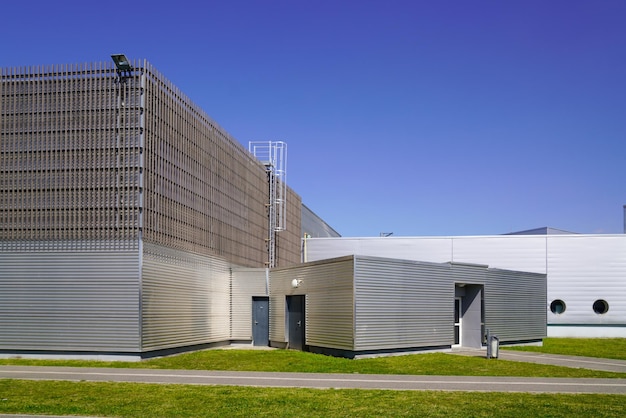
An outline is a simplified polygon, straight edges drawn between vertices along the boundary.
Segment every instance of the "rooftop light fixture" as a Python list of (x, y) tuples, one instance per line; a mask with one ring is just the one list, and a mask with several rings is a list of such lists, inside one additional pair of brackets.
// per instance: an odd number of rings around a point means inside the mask
[(112, 54), (111, 57), (117, 69), (118, 75), (121, 81), (125, 81), (125, 79), (130, 77), (133, 69), (127, 57), (123, 54)]

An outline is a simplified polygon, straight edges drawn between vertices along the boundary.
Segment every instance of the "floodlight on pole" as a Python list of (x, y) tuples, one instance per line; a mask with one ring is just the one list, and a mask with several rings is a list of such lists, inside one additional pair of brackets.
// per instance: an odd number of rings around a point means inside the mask
[(125, 81), (125, 79), (131, 76), (131, 72), (133, 69), (127, 57), (123, 54), (112, 54), (111, 57), (116, 67), (118, 75), (121, 81)]

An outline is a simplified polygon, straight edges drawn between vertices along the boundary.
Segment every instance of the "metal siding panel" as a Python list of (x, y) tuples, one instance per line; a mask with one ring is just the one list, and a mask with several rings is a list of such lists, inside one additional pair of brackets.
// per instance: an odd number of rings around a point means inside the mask
[(340, 234), (336, 231), (321, 218), (305, 205), (301, 204), (301, 219), (302, 227), (301, 236), (307, 235), (310, 237), (340, 237)]
[(356, 303), (356, 332), (355, 351), (423, 347), (449, 345), (453, 343), (453, 320), (454, 282), (452, 269), (446, 264), (441, 265), (404, 260), (385, 259), (369, 257), (357, 257), (355, 273)]
[(495, 269), (488, 269), (484, 293), (485, 315), (485, 328), (489, 328), (493, 335), (497, 335), (502, 342), (511, 341), (538, 340), (546, 337), (546, 312), (545, 307), (547, 280), (544, 274), (533, 273)]
[[(586, 324), (600, 326), (626, 325), (626, 235), (587, 236), (583, 235), (560, 236), (548, 237), (548, 270), (549, 274), (548, 291), (548, 321), (549, 325)], [(553, 299), (562, 299), (566, 305), (566, 311), (559, 315), (549, 312), (549, 305)], [(601, 299), (608, 301), (609, 307), (607, 314), (596, 314), (592, 308), (594, 301)]]
[(249, 268), (233, 267), (232, 271), (231, 306), (231, 340), (252, 340), (252, 296), (268, 296), (268, 284), (266, 274), (267, 270), (263, 268)]
[(441, 263), (445, 262), (478, 263), (498, 268), (546, 273), (546, 236), (469, 236), (467, 237), (405, 237), (341, 238), (313, 238), (307, 240), (307, 256), (309, 261), (354, 254), (366, 256), (386, 257), (400, 259)]
[(60, 249), (52, 242), (37, 242), (35, 246), (46, 251), (12, 251), (9, 246), (20, 247), (14, 243), (0, 243), (0, 336), (0, 350), (44, 350), (126, 352), (138, 352), (140, 347), (139, 312), (139, 258), (137, 250), (119, 250), (81, 251), (80, 247), (92, 247), (84, 242), (62, 243)]
[(407, 237), (387, 237), (383, 238), (312, 238), (307, 240), (307, 261), (314, 261), (336, 257), (352, 255), (383, 257), (399, 259), (432, 262), (447, 262), (453, 260), (453, 251), (452, 239), (448, 237), (427, 237), (423, 238)]
[[(353, 262), (352, 256), (280, 269), (273, 269), (270, 273), (270, 340), (277, 342), (288, 342), (285, 327), (285, 296), (306, 294), (306, 344), (315, 346), (349, 350), (353, 350), (354, 330), (354, 317)], [(301, 280), (301, 285), (297, 288), (293, 288), (291, 284), (294, 279)]]
[(222, 259), (194, 254), (145, 243), (142, 274), (142, 350), (147, 351), (223, 341), (228, 341), (230, 337), (230, 273), (228, 263)]
[(542, 273), (546, 274), (546, 236), (508, 235), (510, 236), (468, 237), (454, 237), (453, 242), (454, 248), (452, 261), (459, 262), (480, 263), (496, 268)]

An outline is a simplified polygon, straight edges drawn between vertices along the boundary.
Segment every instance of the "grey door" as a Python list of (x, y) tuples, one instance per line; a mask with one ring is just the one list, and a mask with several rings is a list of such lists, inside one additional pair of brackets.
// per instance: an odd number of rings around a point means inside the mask
[(253, 346), (269, 346), (269, 297), (253, 297), (252, 302), (252, 326)]
[(290, 349), (301, 350), (305, 349), (305, 295), (295, 295), (293, 296), (287, 296), (288, 328), (288, 343)]

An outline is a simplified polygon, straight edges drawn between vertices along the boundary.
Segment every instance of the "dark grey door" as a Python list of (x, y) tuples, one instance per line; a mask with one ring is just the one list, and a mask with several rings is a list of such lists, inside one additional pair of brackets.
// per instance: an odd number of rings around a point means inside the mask
[(295, 295), (293, 296), (287, 296), (288, 328), (288, 341), (290, 349), (301, 350), (305, 349), (305, 295)]
[(253, 297), (252, 304), (252, 308), (253, 316), (252, 314), (253, 346), (269, 346), (269, 297)]

